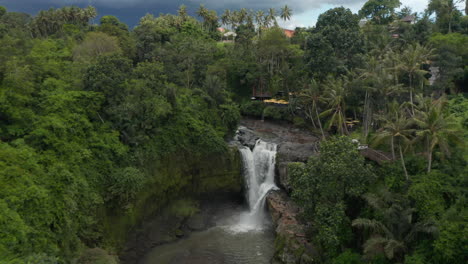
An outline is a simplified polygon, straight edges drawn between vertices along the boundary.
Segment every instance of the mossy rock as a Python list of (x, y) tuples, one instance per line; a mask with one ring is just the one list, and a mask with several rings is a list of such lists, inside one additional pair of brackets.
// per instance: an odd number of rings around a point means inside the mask
[(119, 260), (117, 256), (110, 255), (108, 252), (100, 248), (95, 248), (91, 249), (88, 249), (84, 251), (78, 259), (76, 263), (79, 264), (118, 264)]

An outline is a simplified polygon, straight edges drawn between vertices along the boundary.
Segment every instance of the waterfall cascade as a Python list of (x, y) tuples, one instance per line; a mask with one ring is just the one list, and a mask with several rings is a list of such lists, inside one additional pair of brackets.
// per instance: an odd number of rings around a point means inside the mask
[(266, 196), (271, 189), (278, 189), (274, 182), (275, 170), (275, 161), (277, 144), (265, 142), (258, 139), (252, 152), (249, 147), (241, 147), (240, 152), (243, 160), (244, 174), (246, 185), (246, 196), (249, 206), (250, 211), (242, 215), (239, 224), (234, 227), (234, 230), (241, 232), (244, 231), (244, 232), (252, 230), (261, 230), (267, 221), (265, 211), (265, 202)]

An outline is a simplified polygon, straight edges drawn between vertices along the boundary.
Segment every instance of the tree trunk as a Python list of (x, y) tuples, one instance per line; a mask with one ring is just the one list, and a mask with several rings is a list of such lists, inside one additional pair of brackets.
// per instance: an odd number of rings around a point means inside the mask
[(367, 112), (367, 106), (368, 96), (368, 92), (366, 89), (364, 105), (363, 118), (363, 132), (364, 138), (367, 138), (368, 133), (367, 126), (367, 121), (368, 117)]
[[(312, 112), (313, 111), (309, 108), (306, 112), (307, 112), (307, 115), (310, 119), (315, 130), (317, 127), (318, 126), (316, 126)], [(312, 107), (313, 109), (313, 106)]]
[(323, 129), (319, 115), (317, 107), (315, 107), (316, 114), (318, 122), (322, 135), (323, 140), (325, 140), (326, 139)]
[(401, 145), (400, 143), (399, 146), (400, 157), (403, 169), (405, 174), (405, 175), (407, 181), (409, 179), (407, 170), (406, 168), (404, 159)]
[(411, 73), (409, 77), (410, 79), (410, 96), (411, 108), (411, 112), (413, 118), (414, 116), (414, 109), (413, 94), (412, 79), (412, 75)]
[(432, 147), (430, 150), (429, 148), (428, 158), (428, 162), (427, 173), (430, 173), (431, 172), (432, 162), (432, 150), (433, 152)]
[(344, 111), (345, 107), (340, 108), (342, 109), (341, 111), (343, 122), (345, 135), (349, 135), (349, 132), (347, 128), (346, 119), (345, 113)]
[(394, 160), (396, 159), (395, 155), (394, 144), (394, 138), (392, 135), (391, 140), (391, 149), (392, 159)]

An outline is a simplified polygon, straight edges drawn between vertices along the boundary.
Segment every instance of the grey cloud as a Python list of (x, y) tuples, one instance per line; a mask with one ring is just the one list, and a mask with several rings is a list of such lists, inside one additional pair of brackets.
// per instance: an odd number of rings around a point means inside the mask
[[(243, 8), (252, 9), (266, 9), (271, 7), (278, 8), (286, 4), (291, 7), (296, 14), (309, 10), (317, 8), (323, 5), (342, 5), (347, 6), (365, 2), (365, 0), (6, 0), (7, 2), (14, 1), (17, 6), (22, 3), (25, 5), (29, 4), (62, 6), (75, 4), (84, 5), (88, 4), (110, 8), (122, 8), (145, 7), (153, 7), (162, 6), (166, 7), (171, 6), (174, 8), (181, 4), (185, 4), (190, 7), (194, 7), (200, 4), (204, 4), (206, 7), (215, 9), (219, 11), (226, 8), (233, 9)], [(5, 1), (0, 0), (0, 4)]]
[(8, 10), (13, 11), (35, 14), (40, 10), (47, 9), (51, 7), (60, 7), (70, 5), (77, 5), (82, 7), (88, 5), (92, 5), (96, 7), (100, 15), (115, 15), (124, 22), (132, 26), (136, 25), (141, 17), (147, 13), (151, 13), (156, 15), (160, 13), (175, 13), (178, 7), (182, 4), (187, 5), (190, 14), (194, 15), (196, 9), (200, 4), (204, 4), (208, 8), (214, 9), (220, 12), (225, 9), (235, 9), (244, 8), (258, 10), (258, 9), (279, 8), (286, 4), (293, 9), (293, 14), (300, 14), (307, 11), (319, 8), (324, 5), (342, 5), (349, 7), (362, 4), (367, 0), (0, 0), (0, 5), (6, 6)]

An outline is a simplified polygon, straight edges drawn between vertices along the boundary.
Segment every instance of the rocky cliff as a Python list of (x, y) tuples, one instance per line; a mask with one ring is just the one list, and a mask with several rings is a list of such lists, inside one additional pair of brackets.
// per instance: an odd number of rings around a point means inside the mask
[(308, 264), (317, 263), (315, 261), (316, 251), (311, 243), (306, 239), (305, 228), (303, 224), (299, 222), (298, 217), (299, 210), (286, 194), (285, 191), (272, 191), (267, 198), (267, 202), (268, 208), (275, 226), (276, 235), (275, 244), (275, 260), (287, 264)]
[(267, 197), (267, 202), (268, 208), (275, 226), (276, 235), (275, 244), (275, 256), (274, 263), (293, 264), (304, 264), (315, 263), (316, 251), (311, 243), (306, 239), (305, 230), (305, 226), (299, 221), (298, 217), (299, 209), (291, 200), (289, 196), (292, 190), (288, 170), (288, 164), (292, 162), (306, 162), (310, 156), (315, 155), (318, 151), (319, 138), (304, 130), (299, 129), (288, 124), (280, 124), (272, 122), (250, 119), (244, 119), (241, 124), (242, 126), (239, 130), (237, 136), (238, 141), (243, 145), (252, 148), (255, 144), (256, 140), (261, 139), (278, 144), (278, 148), (276, 160), (276, 183), (282, 190), (271, 192)]

